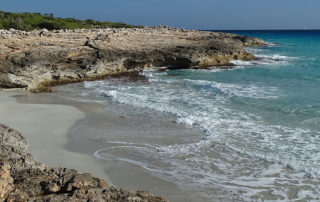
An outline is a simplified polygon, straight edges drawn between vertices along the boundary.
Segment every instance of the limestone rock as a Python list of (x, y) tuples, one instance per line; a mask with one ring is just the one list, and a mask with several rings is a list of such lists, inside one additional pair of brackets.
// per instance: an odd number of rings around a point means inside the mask
[(26, 202), (28, 201), (30, 197), (27, 194), (27, 193), (22, 190), (16, 189), (14, 191), (10, 193), (6, 200), (8, 201), (6, 202)]
[(32, 155), (27, 153), (27, 148), (28, 148), (26, 139), (17, 131), (14, 130), (6, 126), (2, 125), (0, 125), (0, 158), (2, 159), (6, 159), (8, 163), (11, 167), (10, 172), (11, 170), (11, 173), (27, 169), (36, 168), (43, 169), (44, 165), (43, 164), (38, 162), (34, 159)]
[(54, 31), (40, 30), (29, 32), (14, 30), (1, 30), (0, 35), (0, 87), (11, 88), (45, 89), (52, 85), (89, 80), (100, 79), (108, 75), (113, 74), (136, 72), (152, 67), (167, 67), (171, 69), (190, 68), (204, 68), (230, 65), (230, 61), (235, 59), (242, 60), (251, 60), (255, 57), (244, 50), (244, 46), (260, 46), (265, 44), (263, 40), (233, 34), (177, 29), (166, 26), (159, 27), (131, 28), (110, 29), (100, 29), (58, 30)]
[(26, 152), (27, 150), (27, 142), (25, 138), (18, 132), (17, 131), (12, 129), (7, 126), (3, 125), (0, 125), (0, 143), (3, 144), (15, 147), (15, 148), (19, 148), (22, 151)]
[(84, 46), (87, 46), (95, 50), (99, 50), (99, 48), (95, 41), (93, 40), (88, 39), (85, 43)]
[(7, 198), (10, 193), (14, 188), (13, 182), (13, 178), (10, 175), (10, 165), (4, 160), (0, 160), (0, 201), (3, 201)]
[(28, 197), (34, 197), (58, 193), (68, 193), (73, 192), (76, 190), (98, 188), (108, 188), (108, 184), (104, 180), (93, 177), (91, 174), (79, 174), (76, 170), (57, 168), (48, 168), (44, 170), (36, 169), (26, 170), (15, 173), (13, 176), (15, 183), (16, 188), (22, 190), (27, 193)]

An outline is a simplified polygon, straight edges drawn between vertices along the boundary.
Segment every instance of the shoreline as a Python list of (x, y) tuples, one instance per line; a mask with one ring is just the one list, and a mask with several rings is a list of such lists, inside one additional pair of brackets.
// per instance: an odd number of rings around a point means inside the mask
[[(18, 103), (16, 98), (11, 96), (16, 96), (27, 95), (29, 92), (18, 90), (9, 91), (0, 91), (0, 99), (1, 103), (0, 107), (1, 123), (9, 126), (21, 132), (26, 137), (29, 144), (29, 151), (35, 158), (37, 160), (49, 166), (60, 167), (65, 167), (77, 170), (84, 173), (90, 173), (105, 180), (110, 184), (112, 184), (112, 182), (100, 166), (101, 162), (86, 155), (81, 154), (67, 150), (65, 146), (68, 142), (67, 135), (70, 129), (75, 125), (77, 121), (85, 118), (85, 114), (80, 110), (75, 107), (57, 104), (26, 104)], [(90, 165), (89, 167), (80, 162), (85, 162)]]
[[(260, 103), (273, 108), (275, 103), (291, 103), (290, 96), (283, 98), (285, 94), (282, 83), (264, 81), (264, 65), (277, 63), (274, 65), (291, 64), (290, 56), (268, 51), (261, 53), (256, 65), (262, 68), (246, 68), (236, 71), (213, 73), (205, 71), (193, 72), (190, 78), (188, 73), (169, 73), (164, 75), (153, 72), (144, 76), (150, 81), (150, 85), (143, 82), (136, 84), (130, 83), (140, 79), (129, 74), (130, 79), (114, 79), (115, 81), (103, 81), (56, 86), (57, 92), (34, 94), (24, 91), (19, 95), (12, 97), (17, 102), (11, 103), (11, 98), (6, 100), (10, 105), (4, 108), (18, 118), (22, 114), (30, 119), (45, 121), (53, 112), (63, 117), (60, 112), (55, 110), (42, 118), (34, 118), (26, 113), (15, 113), (17, 104), (24, 106), (33, 105), (40, 107), (49, 106), (56, 107), (74, 118), (66, 122), (63, 130), (64, 136), (60, 136), (63, 148), (59, 151), (76, 154), (79, 158), (74, 159), (81, 167), (92, 166), (88, 161), (81, 160), (83, 156), (94, 159), (101, 174), (107, 176), (114, 186), (134, 190), (138, 189), (145, 190), (177, 202), (184, 201), (241, 200), (319, 200), (319, 179), (290, 165), (305, 163), (306, 168), (314, 168), (314, 163), (319, 159), (307, 150), (316, 145), (317, 130), (306, 131), (304, 127), (317, 128), (315, 119), (303, 125), (294, 124), (296, 120), (288, 120), (286, 105), (276, 105), (277, 109), (285, 109), (284, 114), (260, 107)], [(33, 112), (39, 115), (39, 111), (32, 107)], [(287, 158), (297, 159), (297, 161), (286, 161)], [(301, 110), (310, 108), (303, 104)], [(288, 105), (291, 109), (295, 109), (296, 105)], [(315, 139), (306, 139), (310, 134)], [(300, 151), (299, 156), (295, 156), (295, 151)], [(258, 108), (251, 108), (258, 102)], [(38, 124), (37, 127), (42, 128), (46, 126)], [(36, 135), (49, 135), (43, 132)], [(315, 98), (311, 94), (306, 98)], [(177, 113), (165, 113), (177, 110)], [(213, 96), (205, 97), (211, 92)], [(83, 117), (78, 120), (75, 115)], [(269, 116), (276, 113), (277, 117)], [(314, 119), (314, 113), (309, 116)], [(194, 128), (199, 126), (199, 132)], [(44, 140), (50, 144), (51, 140)], [(277, 68), (268, 68), (270, 71)], [(97, 175), (95, 171), (90, 172)]]
[[(8, 99), (17, 101), (10, 105), (30, 106), (35, 108), (40, 107), (58, 109), (60, 107), (67, 109), (65, 113), (81, 115), (80, 117), (74, 116), (73, 123), (69, 125), (68, 130), (66, 129), (59, 135), (63, 140), (63, 145), (51, 144), (51, 141), (44, 140), (52, 149), (56, 148), (55, 153), (43, 153), (39, 152), (42, 146), (41, 141), (37, 139), (41, 133), (32, 138), (29, 137), (30, 133), (26, 128), (20, 127), (18, 122), (15, 127), (21, 131), (26, 136), (29, 141), (30, 147), (30, 152), (36, 159), (50, 166), (60, 166), (75, 169), (81, 172), (90, 173), (94, 176), (105, 179), (107, 183), (113, 186), (120, 187), (131, 190), (147, 190), (154, 194), (158, 195), (177, 202), (198, 200), (203, 201), (208, 201), (204, 198), (195, 192), (191, 193), (186, 190), (179, 188), (177, 184), (163, 179), (137, 165), (110, 159), (106, 160), (102, 160), (93, 156), (96, 151), (107, 146), (101, 143), (99, 136), (90, 138), (89, 132), (93, 133), (98, 133), (99, 126), (94, 124), (108, 123), (106, 127), (111, 127), (110, 131), (105, 134), (111, 138), (116, 138), (120, 134), (123, 126), (133, 120), (126, 120), (127, 117), (112, 112), (108, 112), (103, 104), (95, 103), (78, 103), (61, 98), (55, 94), (49, 94), (43, 93), (37, 94), (17, 90), (19, 91), (0, 91), (0, 100), (9, 95), (16, 95)], [(175, 140), (170, 138), (155, 137), (153, 141), (166, 145), (171, 144), (172, 139), (177, 142), (186, 141), (179, 138)], [(175, 127), (176, 124), (168, 120), (169, 127)], [(60, 155), (65, 155), (65, 161), (57, 159)], [(88, 128), (84, 131), (78, 126)], [(12, 122), (6, 123), (8, 125), (17, 121), (13, 120)], [(184, 128), (185, 126), (178, 125), (177, 127)], [(43, 124), (41, 127), (37, 126), (37, 129), (42, 129)], [(141, 140), (138, 136), (137, 144)], [(43, 118), (42, 121), (46, 122), (46, 118)], [(3, 112), (0, 106), (0, 114)], [(137, 126), (137, 132), (139, 132), (139, 126)], [(73, 161), (67, 161), (72, 157)], [(91, 162), (84, 164), (82, 162)], [(27, 123), (25, 127), (29, 127)], [(5, 103), (2, 107), (7, 105)]]

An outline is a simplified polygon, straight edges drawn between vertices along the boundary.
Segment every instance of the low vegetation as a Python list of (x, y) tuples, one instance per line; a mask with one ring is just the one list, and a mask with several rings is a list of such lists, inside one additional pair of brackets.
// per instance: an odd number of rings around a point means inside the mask
[(0, 29), (9, 29), (11, 28), (21, 30), (29, 31), (37, 29), (42, 29), (44, 28), (49, 30), (68, 29), (94, 28), (123, 28), (142, 27), (140, 26), (129, 25), (121, 22), (104, 22), (96, 21), (91, 19), (85, 20), (80, 20), (72, 18), (57, 18), (52, 14), (30, 13), (18, 13), (6, 12), (0, 11)]

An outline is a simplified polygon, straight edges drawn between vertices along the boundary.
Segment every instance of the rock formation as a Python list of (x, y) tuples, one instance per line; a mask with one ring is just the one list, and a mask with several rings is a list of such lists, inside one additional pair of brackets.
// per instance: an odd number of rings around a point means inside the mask
[(4, 125), (0, 125), (0, 201), (12, 202), (17, 201), (21, 202), (28, 201), (87, 201), (133, 201), (137, 202), (142, 201), (168, 201), (161, 197), (157, 197), (145, 191), (130, 191), (109, 186), (104, 180), (94, 177), (90, 174), (80, 174), (75, 170), (64, 168), (57, 168), (47, 167), (34, 159), (32, 155), (27, 153), (27, 146), (26, 139), (18, 132)]
[(104, 29), (58, 30), (54, 31), (40, 30), (29, 32), (14, 30), (0, 30), (0, 88), (18, 88), (39, 89), (56, 84), (98, 79), (107, 75), (140, 71), (152, 67), (166, 67), (174, 69), (183, 68), (207, 68), (215, 66), (231, 65), (230, 60), (251, 60), (255, 57), (244, 50), (244, 46), (259, 46), (264, 45), (264, 40), (232, 34), (185, 30), (166, 27), (147, 27), (143, 28)]

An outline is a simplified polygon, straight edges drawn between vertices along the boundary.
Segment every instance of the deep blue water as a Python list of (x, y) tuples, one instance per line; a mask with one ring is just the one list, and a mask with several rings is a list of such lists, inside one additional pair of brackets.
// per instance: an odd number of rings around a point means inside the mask
[[(203, 141), (185, 145), (172, 145), (168, 147), (160, 147), (154, 153), (153, 160), (158, 158), (169, 159), (173, 170), (170, 176), (182, 184), (193, 182), (203, 184), (210, 191), (208, 187), (222, 185), (223, 189), (233, 190), (235, 195), (233, 199), (277, 199), (282, 200), (305, 199), (319, 199), (320, 153), (320, 31), (227, 31), (235, 33), (262, 38), (269, 44), (265, 47), (247, 49), (260, 59), (251, 62), (233, 61), (237, 66), (232, 70), (181, 70), (164, 72), (146, 71), (142, 74), (147, 77), (149, 82), (122, 82), (111, 80), (88, 82), (84, 83), (85, 96), (93, 96), (97, 99), (115, 102), (138, 108), (150, 109), (160, 113), (170, 113), (177, 116), (176, 122), (200, 128), (207, 135)], [(184, 160), (180, 160), (182, 155), (189, 155)], [(149, 160), (141, 163), (147, 164), (153, 161)], [(149, 159), (152, 152), (147, 151)], [(174, 169), (179, 170), (179, 176)], [(170, 171), (164, 171), (168, 176)]]

